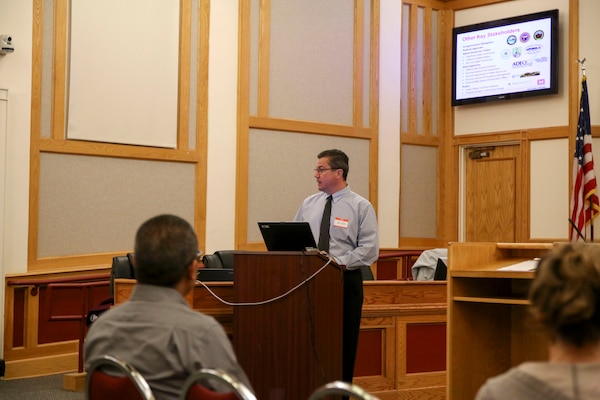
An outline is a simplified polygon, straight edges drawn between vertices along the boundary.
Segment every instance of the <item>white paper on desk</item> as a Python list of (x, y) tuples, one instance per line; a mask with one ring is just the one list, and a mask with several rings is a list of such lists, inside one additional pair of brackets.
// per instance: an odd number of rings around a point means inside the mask
[(539, 260), (539, 258), (535, 258), (536, 259), (521, 262), (500, 268), (497, 270), (510, 271), (533, 271), (537, 268)]

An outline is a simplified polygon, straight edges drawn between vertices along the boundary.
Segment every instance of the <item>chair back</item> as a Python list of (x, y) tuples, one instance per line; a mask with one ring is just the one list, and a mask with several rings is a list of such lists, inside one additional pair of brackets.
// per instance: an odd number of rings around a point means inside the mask
[(112, 262), (111, 268), (110, 287), (110, 292), (111, 296), (114, 295), (114, 279), (119, 278), (124, 278), (131, 279), (135, 278), (135, 272), (133, 266), (132, 258), (134, 257), (133, 253), (129, 253), (124, 256), (119, 256), (113, 257)]
[[(223, 370), (217, 369), (202, 368), (189, 376), (184, 383), (180, 397), (181, 400), (256, 400), (256, 397), (248, 387)], [(231, 390), (228, 392), (216, 392), (206, 385), (210, 382), (214, 382)]]
[(156, 400), (148, 384), (141, 374), (130, 365), (124, 361), (114, 357), (106, 355), (94, 360), (87, 372), (85, 394), (86, 400), (103, 400), (107, 399), (114, 400)]
[(308, 400), (317, 400), (322, 399), (328, 396), (337, 395), (349, 396), (361, 400), (379, 400), (379, 398), (367, 392), (357, 385), (341, 381), (333, 381), (315, 390)]
[(223, 268), (233, 269), (235, 264), (234, 263), (234, 258), (235, 250), (221, 250), (219, 251), (215, 251), (214, 255), (216, 255), (220, 258)]
[(234, 256), (235, 250), (219, 250), (221, 251), (216, 251), (212, 254), (207, 254), (203, 256), (202, 261), (205, 268), (215, 269), (219, 268), (230, 269), (234, 269)]

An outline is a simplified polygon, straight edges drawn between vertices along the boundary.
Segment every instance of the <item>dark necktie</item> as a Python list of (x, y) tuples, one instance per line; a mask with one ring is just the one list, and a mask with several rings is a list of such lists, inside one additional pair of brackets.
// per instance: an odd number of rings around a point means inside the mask
[(323, 215), (320, 227), (320, 231), (318, 247), (319, 250), (323, 250), (327, 252), (329, 251), (330, 227), (330, 222), (332, 201), (332, 197), (330, 194), (327, 199), (326, 206), (325, 204)]

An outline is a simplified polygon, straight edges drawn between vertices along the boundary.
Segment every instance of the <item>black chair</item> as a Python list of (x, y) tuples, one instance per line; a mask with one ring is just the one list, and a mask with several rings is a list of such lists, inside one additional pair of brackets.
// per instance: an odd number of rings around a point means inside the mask
[(93, 361), (87, 373), (86, 379), (85, 396), (86, 400), (103, 400), (107, 399), (116, 400), (156, 400), (149, 385), (140, 373), (136, 371), (133, 367), (124, 361), (112, 356), (106, 355)]
[[(256, 400), (255, 396), (249, 388), (234, 377), (223, 370), (217, 369), (202, 368), (198, 371), (196, 371), (189, 376), (184, 383), (182, 389), (180, 396), (180, 400), (234, 400), (238, 399), (245, 400)], [(215, 385), (227, 391), (223, 392), (216, 392), (212, 386), (207, 385)]]
[(223, 250), (219, 251), (215, 251), (213, 254), (207, 254), (203, 256), (202, 261), (205, 268), (215, 269), (219, 268), (232, 269), (234, 268), (234, 250)]
[(337, 395), (349, 396), (361, 400), (379, 400), (379, 398), (367, 392), (357, 385), (341, 381), (333, 381), (315, 390), (308, 399), (311, 400), (319, 400), (328, 396)]
[(119, 256), (113, 257), (111, 269), (110, 286), (110, 293), (112, 297), (114, 294), (114, 279), (119, 278), (135, 279), (135, 273), (133, 265), (133, 261), (134, 253), (129, 253), (124, 256)]
[(215, 254), (220, 258), (223, 268), (232, 269), (234, 268), (234, 255), (235, 251), (233, 250), (219, 250), (221, 251), (216, 251)]
[(217, 251), (212, 254), (204, 255), (202, 259), (203, 267), (198, 269), (197, 278), (198, 280), (203, 282), (216, 281), (220, 281), (224, 282), (229, 281), (233, 281), (234, 277), (233, 269), (234, 267), (234, 250), (223, 250), (221, 251)]
[(135, 279), (135, 275), (133, 265), (133, 253), (129, 253), (126, 255), (113, 257), (112, 262), (109, 288), (110, 294), (109, 298), (104, 299), (97, 305), (88, 310), (85, 323), (89, 327), (96, 320), (100, 317), (100, 315), (109, 309), (114, 305), (114, 280), (117, 278)]

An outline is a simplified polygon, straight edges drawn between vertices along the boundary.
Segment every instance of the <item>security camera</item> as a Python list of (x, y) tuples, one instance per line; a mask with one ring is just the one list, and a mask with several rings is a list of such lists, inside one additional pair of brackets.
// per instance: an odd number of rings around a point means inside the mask
[(2, 34), (4, 35), (0, 35), (0, 54), (9, 54), (14, 52), (14, 47), (12, 43), (12, 38), (10, 35), (6, 35)]

